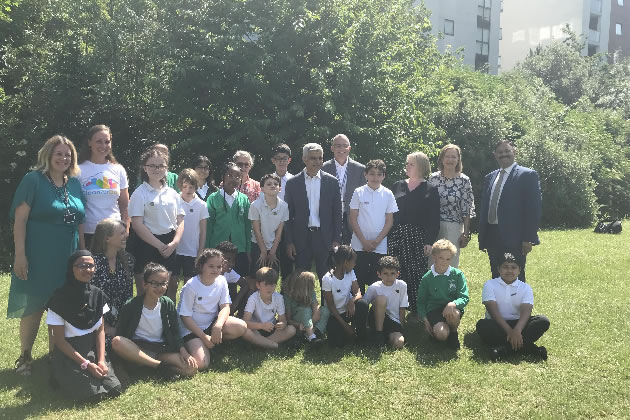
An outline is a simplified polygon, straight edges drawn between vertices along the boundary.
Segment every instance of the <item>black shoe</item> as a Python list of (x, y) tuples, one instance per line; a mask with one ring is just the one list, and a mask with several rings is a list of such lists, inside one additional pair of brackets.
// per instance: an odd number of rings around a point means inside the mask
[(31, 367), (33, 360), (31, 354), (29, 350), (25, 350), (15, 362), (14, 367), (15, 372), (19, 375), (26, 376), (31, 375)]
[(496, 361), (500, 359), (505, 356), (506, 352), (506, 348), (502, 346), (500, 347), (492, 347), (490, 350), (490, 358), (492, 361)]
[(539, 346), (538, 349), (538, 353), (539, 355), (543, 361), (547, 361), (548, 357), (547, 349), (543, 346)]
[(459, 350), (461, 347), (457, 331), (450, 333), (447, 339), (447, 343), (448, 347), (454, 350)]
[(166, 380), (172, 380), (176, 378), (177, 376), (176, 372), (169, 367), (165, 362), (161, 362), (156, 369), (157, 372), (160, 378)]

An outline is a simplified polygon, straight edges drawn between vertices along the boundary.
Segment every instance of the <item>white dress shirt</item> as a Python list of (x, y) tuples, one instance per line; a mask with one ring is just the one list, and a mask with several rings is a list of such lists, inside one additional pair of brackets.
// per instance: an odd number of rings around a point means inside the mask
[(309, 205), (309, 218), (308, 227), (320, 227), (319, 208), (321, 181), (321, 170), (317, 172), (316, 176), (310, 177), (304, 169), (305, 186)]

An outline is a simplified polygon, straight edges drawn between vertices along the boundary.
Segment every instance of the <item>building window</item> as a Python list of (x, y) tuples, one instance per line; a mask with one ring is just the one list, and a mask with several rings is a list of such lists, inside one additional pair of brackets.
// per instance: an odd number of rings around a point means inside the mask
[(599, 17), (595, 15), (591, 15), (590, 17), (589, 24), (589, 29), (596, 31), (600, 30), (599, 29)]
[(445, 19), (444, 22), (444, 34), (447, 35), (453, 36), (454, 34), (454, 22), (453, 20)]
[(616, 31), (616, 35), (622, 35), (622, 25), (621, 23), (617, 23), (615, 26)]
[(623, 6), (624, 4), (624, 0), (617, 0), (618, 7), (619, 6)]

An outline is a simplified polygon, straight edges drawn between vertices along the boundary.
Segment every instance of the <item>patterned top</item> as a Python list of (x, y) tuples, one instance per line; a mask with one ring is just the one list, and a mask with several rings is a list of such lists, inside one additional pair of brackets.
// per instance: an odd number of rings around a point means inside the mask
[(259, 182), (254, 180), (250, 177), (247, 181), (242, 183), (239, 189), (239, 191), (246, 195), (252, 204), (259, 196), (261, 192), (261, 187)]
[(462, 173), (453, 178), (448, 178), (444, 176), (439, 171), (431, 174), (427, 181), (437, 188), (440, 200), (440, 220), (448, 222), (463, 223), (464, 217), (475, 217), (473, 191), (469, 177)]
[(127, 301), (133, 297), (133, 276), (134, 260), (132, 256), (128, 253), (128, 275), (125, 277), (125, 272), (122, 262), (117, 259), (115, 273), (111, 273), (107, 257), (102, 254), (95, 254), (93, 257), (95, 265), (95, 269), (91, 284), (101, 289), (107, 297), (106, 301), (111, 310), (104, 314), (104, 319), (110, 326), (115, 327), (117, 322), (119, 312)]

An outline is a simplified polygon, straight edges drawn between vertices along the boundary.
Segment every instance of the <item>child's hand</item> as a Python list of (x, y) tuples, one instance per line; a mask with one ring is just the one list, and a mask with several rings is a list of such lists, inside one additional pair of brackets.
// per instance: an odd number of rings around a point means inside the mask
[(214, 345), (222, 343), (222, 328), (216, 325), (215, 324), (212, 328), (211, 333), (211, 340)]
[(315, 305), (316, 307), (317, 308), (312, 311), (312, 316), (311, 318), (313, 323), (317, 323), (321, 318), (321, 313), (319, 307), (319, 305)]
[(274, 324), (271, 322), (261, 323), (261, 329), (267, 332), (269, 332), (273, 331), (274, 327)]
[(180, 358), (184, 365), (197, 369), (198, 367), (196, 360), (192, 355), (190, 355), (186, 349), (182, 347), (180, 350)]
[(90, 362), (87, 367), (87, 370), (93, 377), (98, 378), (102, 378), (104, 375), (101, 368), (97, 364), (93, 363)]
[(344, 322), (343, 324), (343, 328), (346, 334), (352, 336), (354, 336), (355, 335), (355, 331), (353, 327), (348, 324), (349, 323)]
[(371, 241), (367, 241), (369, 245), (369, 249), (370, 248), (368, 252), (373, 252), (378, 246), (378, 244), (380, 243), (375, 240), (369, 240)]
[(257, 260), (257, 264), (262, 267), (266, 266), (266, 260), (267, 258), (266, 253), (262, 253), (262, 251), (258, 259)]
[(465, 248), (468, 244), (471, 238), (462, 233), (458, 241), (460, 249), (461, 248)]
[(430, 322), (425, 317), (424, 321), (425, 329), (428, 335), (433, 336), (433, 329), (431, 326)]
[(278, 330), (282, 330), (286, 328), (286, 323), (282, 322), (283, 321), (278, 321), (275, 325), (275, 329)]
[(346, 309), (347, 309), (347, 313), (352, 317), (354, 315), (355, 311), (355, 304), (353, 299), (350, 299), (347, 304)]
[(510, 345), (511, 345), (513, 350), (517, 350), (521, 348), (523, 345), (523, 339), (521, 333), (521, 332), (516, 329), (512, 329), (508, 335), (507, 336), (507, 340)]
[(303, 324), (301, 323), (300, 323), (296, 325), (296, 329), (299, 331), (304, 331), (305, 328)]
[(272, 249), (273, 250), (268, 251), (267, 258), (270, 268), (271, 267), (274, 265), (278, 265), (279, 263), (279, 261), (276, 255), (276, 251)]
[(205, 335), (202, 339), (202, 343), (209, 349), (213, 348), (215, 345), (212, 341), (212, 337), (208, 335)]
[(459, 318), (458, 313), (456, 306), (453, 302), (449, 302), (444, 308), (442, 314), (448, 322), (452, 324), (455, 321)]
[(98, 366), (101, 370), (103, 376), (106, 376), (108, 373), (108, 368), (107, 364), (103, 361), (99, 361), (97, 364)]
[(170, 243), (164, 248), (160, 251), (160, 254), (165, 258), (167, 258), (171, 256), (172, 254), (176, 249), (177, 245), (173, 243)]

